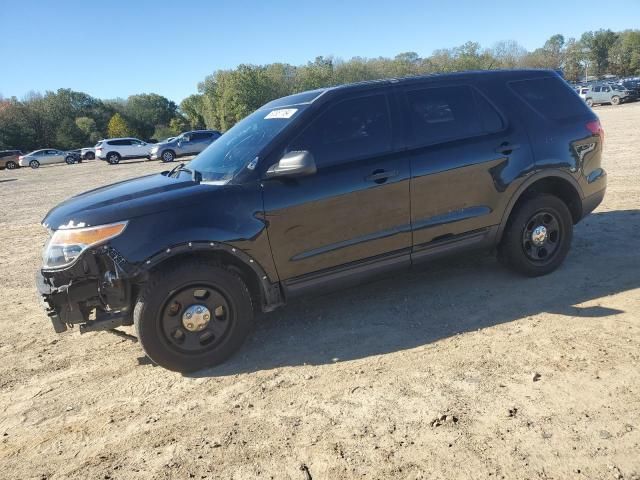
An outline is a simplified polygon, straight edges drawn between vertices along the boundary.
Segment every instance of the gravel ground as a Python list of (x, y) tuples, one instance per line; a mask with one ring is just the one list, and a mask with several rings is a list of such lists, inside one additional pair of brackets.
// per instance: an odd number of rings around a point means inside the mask
[(51, 207), (74, 193), (165, 168), (156, 162), (129, 162), (113, 167), (100, 162), (0, 172), (0, 446), (0, 479), (98, 479), (156, 478), (388, 479), (516, 478), (521, 479), (640, 479), (640, 155), (640, 103), (596, 109), (606, 129), (605, 167), (609, 173), (609, 189), (603, 204), (576, 228), (572, 251), (561, 269), (545, 278), (523, 279), (500, 267), (492, 257), (460, 257), (429, 265), (421, 270), (319, 297), (304, 299), (261, 318), (250, 341), (226, 365), (186, 377), (150, 365), (135, 342), (109, 333), (55, 335), (38, 302), (33, 279), (46, 233), (38, 223)]

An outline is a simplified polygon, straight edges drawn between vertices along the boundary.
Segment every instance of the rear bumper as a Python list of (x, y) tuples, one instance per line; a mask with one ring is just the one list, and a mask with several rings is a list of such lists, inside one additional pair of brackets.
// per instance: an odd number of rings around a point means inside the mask
[(607, 172), (602, 168), (596, 168), (589, 173), (585, 178), (586, 182), (582, 187), (584, 197), (582, 199), (582, 217), (586, 216), (594, 210), (602, 201), (606, 192), (607, 182)]
[(606, 191), (606, 188), (584, 198), (582, 202), (582, 207), (583, 217), (589, 214), (599, 206), (603, 199)]

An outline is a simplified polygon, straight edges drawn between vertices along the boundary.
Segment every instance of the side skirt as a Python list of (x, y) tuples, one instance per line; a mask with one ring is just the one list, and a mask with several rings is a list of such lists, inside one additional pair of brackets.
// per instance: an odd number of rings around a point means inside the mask
[(413, 252), (409, 249), (402, 250), (335, 267), (289, 279), (281, 283), (286, 300), (310, 293), (319, 293), (356, 285), (385, 275), (396, 270), (408, 269), (412, 266), (465, 251), (480, 250), (489, 250), (495, 246), (495, 240), (498, 226), (493, 226), (458, 235), (442, 237), (426, 244), (414, 247)]

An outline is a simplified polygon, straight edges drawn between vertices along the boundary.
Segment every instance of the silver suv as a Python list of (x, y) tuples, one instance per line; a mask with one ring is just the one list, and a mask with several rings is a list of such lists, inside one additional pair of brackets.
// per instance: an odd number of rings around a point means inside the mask
[(608, 103), (616, 105), (632, 100), (632, 96), (630, 90), (616, 89), (613, 85), (605, 84), (600, 84), (598, 85), (593, 85), (584, 96), (587, 105), (591, 107), (595, 104), (603, 104)]
[(151, 148), (150, 155), (151, 160), (161, 159), (164, 162), (171, 162), (178, 157), (190, 155), (195, 155), (201, 152), (214, 141), (222, 135), (219, 131), (211, 130), (196, 130), (185, 132), (171, 140), (156, 144)]

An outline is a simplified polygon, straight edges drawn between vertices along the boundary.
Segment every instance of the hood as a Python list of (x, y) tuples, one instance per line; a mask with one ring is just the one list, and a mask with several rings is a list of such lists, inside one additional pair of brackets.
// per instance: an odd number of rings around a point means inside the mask
[(161, 174), (156, 174), (129, 180), (92, 190), (70, 198), (52, 209), (45, 217), (42, 223), (48, 228), (57, 229), (62, 225), (91, 226), (112, 223), (196, 203), (200, 201), (214, 190), (224, 188), (223, 186), (203, 185), (194, 182), (186, 172), (181, 174), (176, 178), (169, 178)]

